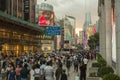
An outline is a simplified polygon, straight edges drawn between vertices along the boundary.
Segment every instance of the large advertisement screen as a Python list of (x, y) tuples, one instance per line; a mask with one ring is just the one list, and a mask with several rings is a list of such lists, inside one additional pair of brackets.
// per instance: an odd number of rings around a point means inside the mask
[(41, 26), (53, 26), (54, 24), (54, 12), (45, 10), (39, 10), (38, 13), (38, 24)]

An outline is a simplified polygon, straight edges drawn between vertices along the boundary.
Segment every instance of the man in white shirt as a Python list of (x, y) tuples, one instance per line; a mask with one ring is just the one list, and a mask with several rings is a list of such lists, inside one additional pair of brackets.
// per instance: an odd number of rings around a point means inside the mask
[(40, 62), (42, 63), (41, 67), (40, 65), (41, 75), (43, 75), (45, 71), (44, 71), (46, 66), (45, 63), (45, 61)]
[(88, 63), (88, 59), (85, 57), (83, 60), (84, 64), (87, 64)]
[(45, 79), (48, 80), (54, 80), (54, 75), (53, 77), (54, 73), (54, 70), (52, 66), (50, 66), (50, 62), (47, 62), (47, 66), (45, 68)]
[(85, 65), (87, 69), (87, 67), (88, 59), (85, 57), (84, 57), (83, 62)]

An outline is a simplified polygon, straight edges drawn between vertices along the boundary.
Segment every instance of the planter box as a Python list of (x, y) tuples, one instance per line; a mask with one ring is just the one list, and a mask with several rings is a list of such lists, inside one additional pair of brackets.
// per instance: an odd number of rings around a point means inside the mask
[(93, 68), (89, 68), (89, 73), (91, 73), (96, 72), (97, 74), (98, 68), (96, 67), (91, 67)]
[(100, 77), (87, 77), (87, 79), (85, 80), (102, 80), (102, 78)]

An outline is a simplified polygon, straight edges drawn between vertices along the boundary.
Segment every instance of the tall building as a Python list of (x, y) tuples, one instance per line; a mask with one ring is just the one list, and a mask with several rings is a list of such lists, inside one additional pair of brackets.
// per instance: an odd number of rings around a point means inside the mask
[(35, 9), (36, 0), (0, 0), (0, 5), (1, 3), (0, 7), (0, 11), (1, 10), (8, 14), (16, 17), (33, 23), (35, 22), (35, 15), (34, 17), (35, 13), (34, 15)]
[(71, 31), (72, 42), (70, 43), (74, 44), (74, 42), (75, 44), (74, 39), (76, 35), (75, 33), (76, 21), (75, 17), (67, 15), (64, 17), (69, 20), (71, 28), (71, 29), (70, 33)]
[(7, 0), (0, 0), (0, 10), (2, 11), (6, 11)]
[(89, 12), (90, 13), (85, 13), (85, 18), (83, 28), (84, 31), (92, 22), (91, 21), (91, 13)]
[(120, 0), (99, 0), (98, 11), (99, 21), (100, 31), (99, 29), (100, 33), (100, 52), (103, 57), (107, 62), (108, 65), (113, 67), (115, 71), (116, 74), (120, 76), (120, 36), (119, 38), (120, 34), (120, 7), (119, 9), (120, 5)]

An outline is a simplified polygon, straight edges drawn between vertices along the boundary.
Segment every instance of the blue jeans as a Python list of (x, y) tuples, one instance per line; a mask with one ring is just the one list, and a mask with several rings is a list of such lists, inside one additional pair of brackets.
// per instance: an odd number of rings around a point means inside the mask
[(21, 79), (20, 75), (17, 75), (16, 78), (17, 80), (21, 80)]

